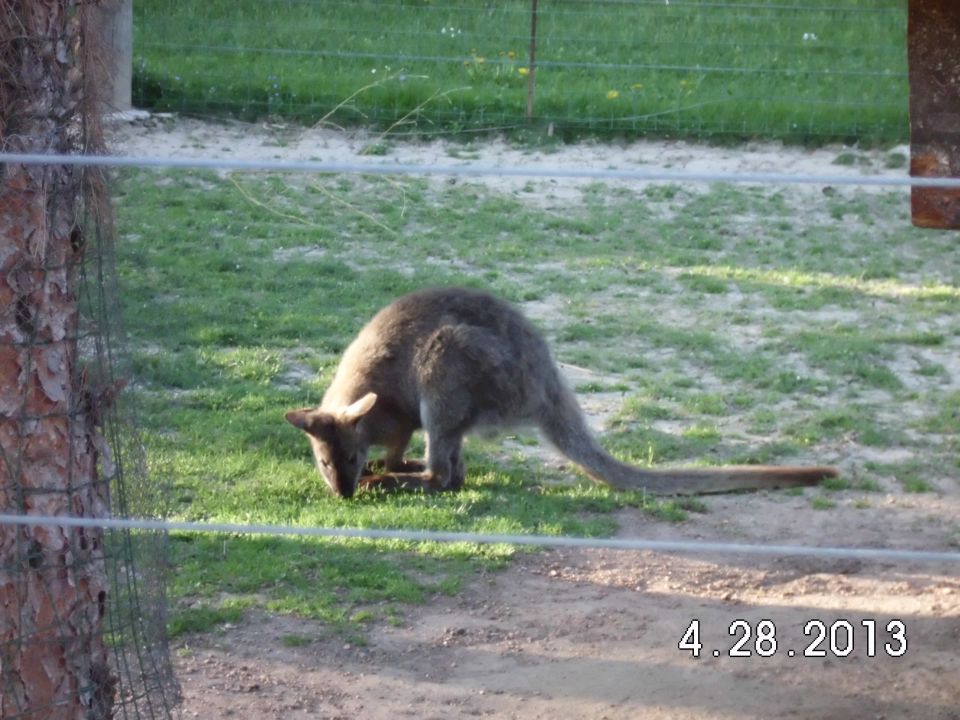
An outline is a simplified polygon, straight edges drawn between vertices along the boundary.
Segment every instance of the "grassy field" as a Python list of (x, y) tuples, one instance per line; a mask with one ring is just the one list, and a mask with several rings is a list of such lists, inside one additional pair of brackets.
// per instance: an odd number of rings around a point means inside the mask
[[(901, 142), (907, 138), (906, 3), (901, 0), (809, 0), (803, 3), (716, 3), (690, 0), (670, 3), (541, 2), (538, 21), (535, 134), (552, 124), (556, 134), (640, 134), (722, 139), (758, 137), (817, 143), (841, 140), (871, 144)], [(254, 2), (144, 0), (135, 4), (134, 102), (140, 107), (215, 116), (280, 117), (311, 123), (324, 119), (337, 124), (388, 127), (419, 134), (458, 134), (477, 129), (525, 129), (529, 59), (530, 5), (528, 1), (439, 3), (434, 1), (364, 0), (357, 2)]]
[[(468, 443), (468, 488), (458, 495), (385, 497), (367, 493), (348, 503), (331, 498), (311, 465), (307, 444), (282, 418), (285, 409), (318, 402), (340, 352), (371, 313), (399, 294), (425, 285), (464, 284), (491, 289), (524, 307), (551, 338), (560, 359), (600, 373), (577, 390), (614, 403), (605, 443), (620, 457), (639, 464), (846, 461), (846, 478), (806, 494), (811, 509), (827, 511), (839, 500), (869, 507), (878, 488), (921, 493), (958, 479), (955, 364), (960, 308), (960, 272), (953, 235), (911, 229), (902, 194), (849, 190), (829, 194), (724, 186), (701, 189), (664, 185), (635, 190), (589, 186), (577, 202), (533, 203), (474, 184), (399, 178), (329, 177), (125, 170), (116, 179), (120, 276), (151, 475), (173, 487), (175, 515), (186, 519), (599, 536), (614, 531), (613, 511), (624, 506), (644, 507), (660, 518), (679, 520), (703, 508), (608, 491), (518, 452), (535, 441), (530, 434)], [(236, 620), (249, 606), (319, 618), (349, 638), (362, 639), (364, 622), (402, 617), (404, 604), (458, 589), (464, 578), (499, 566), (518, 550), (509, 547), (439, 546), (182, 535), (175, 537), (174, 634)]]

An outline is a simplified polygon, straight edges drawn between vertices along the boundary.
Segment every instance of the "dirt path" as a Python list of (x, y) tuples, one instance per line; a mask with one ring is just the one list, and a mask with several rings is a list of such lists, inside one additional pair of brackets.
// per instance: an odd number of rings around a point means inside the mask
[[(406, 609), (402, 626), (373, 627), (366, 646), (351, 647), (318, 624), (296, 618), (250, 614), (241, 625), (178, 641), (174, 649), (188, 718), (448, 718), (452, 717), (682, 719), (787, 718), (960, 720), (960, 583), (958, 566), (736, 557), (685, 557), (609, 551), (557, 551), (526, 555), (505, 571), (477, 578), (456, 598), (438, 597), (424, 607)], [(908, 495), (891, 485), (872, 497), (869, 508), (842, 499), (828, 512), (813, 511), (805, 498), (776, 493), (707, 498), (708, 512), (680, 525), (660, 522), (628, 509), (620, 513), (621, 536), (765, 543), (955, 549), (960, 521), (960, 492), (952, 480), (938, 492)], [(495, 142), (484, 148), (439, 143), (391, 147), (389, 162), (452, 164), (462, 162), (613, 168), (649, 166), (679, 169), (847, 174), (904, 172), (885, 169), (892, 151), (857, 154), (856, 163), (834, 164), (843, 148), (804, 150), (770, 145), (731, 149), (694, 147), (680, 143), (640, 143), (626, 147), (588, 145), (533, 153)], [(114, 147), (126, 154), (355, 161), (368, 138), (264, 126), (215, 126), (193, 121), (157, 119), (114, 128)], [(562, 203), (575, 198), (588, 182), (543, 180), (536, 183), (544, 192), (522, 194), (532, 201)], [(699, 660), (677, 647), (693, 620), (698, 620), (704, 650)], [(491, 178), (500, 191), (518, 193), (526, 181)], [(750, 657), (729, 656), (748, 627)], [(770, 627), (776, 628), (776, 652), (766, 639), (756, 646), (757, 633)], [(827, 633), (822, 644), (803, 632), (810, 621)], [(805, 657), (810, 644), (825, 657)], [(797, 192), (822, 192), (819, 187), (802, 187)], [(873, 626), (874, 658), (868, 655)]]

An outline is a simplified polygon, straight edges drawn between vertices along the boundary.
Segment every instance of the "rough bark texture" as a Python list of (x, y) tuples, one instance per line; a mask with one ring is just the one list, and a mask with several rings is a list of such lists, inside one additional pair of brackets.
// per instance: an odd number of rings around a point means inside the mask
[[(911, 152), (911, 174), (920, 177), (960, 177), (960, 4), (955, 0), (911, 0), (909, 5), (908, 50), (910, 86)], [(960, 229), (960, 189), (914, 188), (912, 192), (912, 215), (914, 224), (921, 227)]]
[[(106, 462), (105, 445), (97, 429), (97, 393), (91, 390), (79, 363), (84, 340), (78, 308), (77, 274), (84, 244), (78, 219), (83, 182), (82, 171), (68, 166), (29, 166), (0, 164), (0, 511), (44, 515), (107, 516), (110, 508), (107, 482), (98, 480), (98, 471)], [(105, 719), (112, 716), (114, 683), (102, 634), (107, 598), (102, 531), (0, 526), (0, 717)], [(76, 2), (65, 0), (0, 0), (0, 147), (7, 152), (64, 153), (76, 151), (83, 135), (82, 13)]]

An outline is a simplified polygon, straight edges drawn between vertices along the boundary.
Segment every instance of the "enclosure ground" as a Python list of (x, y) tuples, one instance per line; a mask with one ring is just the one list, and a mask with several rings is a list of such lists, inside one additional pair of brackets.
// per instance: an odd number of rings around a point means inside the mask
[[(372, 629), (366, 644), (350, 645), (321, 624), (285, 616), (257, 614), (215, 633), (188, 637), (175, 645), (187, 717), (337, 718), (443, 718), (447, 717), (660, 719), (701, 720), (725, 718), (831, 720), (956, 720), (960, 715), (960, 585), (955, 566), (733, 556), (699, 558), (603, 550), (563, 551), (526, 555), (505, 571), (479, 576), (455, 597), (437, 597), (424, 607), (409, 609), (399, 626), (384, 624)], [(861, 544), (877, 533), (849, 512), (820, 523), (823, 513), (807, 512), (763, 494), (711, 500), (710, 512), (680, 526), (621, 512), (621, 537)], [(853, 653), (843, 658), (830, 650), (829, 632), (845, 619), (854, 628)], [(778, 646), (773, 657), (758, 657), (754, 640), (761, 620), (774, 622)], [(704, 653), (698, 660), (677, 647), (692, 620), (699, 620)], [(954, 506), (936, 503), (922, 507), (901, 506), (901, 515), (917, 526)], [(810, 620), (826, 626), (825, 657), (803, 656), (817, 635), (802, 634)], [(747, 657), (728, 656), (738, 637), (729, 632), (738, 619), (752, 628)], [(907, 653), (893, 658), (900, 645), (884, 628), (893, 619), (904, 622)], [(876, 657), (869, 657), (865, 621), (876, 621)]]
[[(406, 717), (605, 718), (789, 718), (957, 720), (960, 711), (960, 583), (957, 566), (745, 557), (686, 557), (607, 551), (548, 551), (516, 557), (506, 570), (479, 574), (454, 597), (438, 595), (422, 606), (406, 606), (395, 622), (371, 622), (364, 642), (349, 641), (322, 623), (253, 609), (238, 623), (175, 641), (186, 717), (369, 718)], [(773, 281), (781, 269), (731, 264), (730, 275), (716, 275), (709, 264), (683, 265), (665, 249), (654, 270), (640, 266), (641, 284), (617, 278), (619, 293), (582, 288), (584, 307), (572, 306), (553, 286), (522, 305), (568, 357), (591, 351), (594, 360), (630, 354), (632, 338), (596, 333), (601, 314), (640, 302), (664, 324), (640, 340), (648, 366), (597, 372), (565, 366), (583, 401), (598, 430), (623, 413), (623, 384), (651, 393), (643, 378), (660, 378), (665, 389), (631, 417), (672, 437), (704, 426), (720, 438), (790, 437), (800, 454), (774, 460), (836, 462), (850, 484), (827, 494), (764, 493), (711, 497), (682, 524), (661, 521), (633, 507), (616, 511), (622, 537), (951, 550), (960, 542), (960, 501), (954, 440), (960, 372), (952, 259), (931, 260), (919, 245), (938, 236), (884, 235), (890, 222), (906, 227), (903, 210), (880, 217), (894, 203), (906, 209), (907, 190), (871, 204), (862, 194), (882, 192), (811, 185), (761, 189), (793, 214), (782, 224), (747, 205), (706, 229), (721, 258), (742, 237), (768, 238), (765, 221), (777, 224), (769, 253), (828, 228), (852, 229), (856, 242), (830, 235), (818, 246), (841, 249), (847, 267), (855, 266), (859, 245), (880, 257), (872, 235), (880, 235), (903, 265), (865, 267), (862, 287), (849, 269), (831, 274), (830, 260), (796, 296)], [(721, 149), (673, 142), (534, 148), (501, 143), (382, 144), (377, 137), (277, 126), (215, 125), (169, 118), (114, 129), (115, 147), (130, 154), (407, 163), (533, 164), (548, 167), (643, 168), (850, 174), (903, 173), (906, 149), (789, 148), (774, 144)], [(559, 213), (580, 202), (594, 210), (637, 184), (491, 178), (481, 182), (515, 202)], [(735, 352), (747, 357), (759, 347), (784, 363), (767, 400), (748, 374), (728, 370), (731, 380), (714, 373)], [(707, 185), (637, 195), (656, 221), (697, 210), (697, 196)], [(802, 635), (809, 620), (840, 631), (847, 620), (855, 630), (848, 658), (821, 643), (827, 657), (803, 657), (813, 638)], [(311, 262), (336, 250), (321, 244), (275, 250), (275, 262)], [(523, 442), (504, 446), (504, 458), (520, 451), (574, 482), (550, 453)], [(759, 657), (754, 643), (761, 619), (776, 625), (778, 646), (772, 657)], [(699, 620), (705, 657), (695, 659), (677, 646), (693, 619)], [(729, 657), (736, 619), (751, 627), (750, 657)], [(352, 268), (376, 268), (359, 241), (346, 250)], [(885, 630), (892, 619), (902, 621), (908, 649), (895, 658), (900, 643)], [(513, 286), (523, 282), (519, 263), (499, 270)], [(866, 621), (876, 621), (875, 657), (868, 657)], [(416, 277), (418, 258), (391, 267)], [(669, 342), (656, 343), (677, 327), (692, 331)], [(697, 354), (700, 340), (716, 345), (705, 361)], [(466, 181), (433, 177), (431, 185), (443, 188)], [(592, 340), (610, 344), (602, 353), (582, 348)], [(480, 273), (485, 267), (473, 257), (463, 273)], [(693, 334), (706, 321), (723, 332)], [(561, 281), (590, 272), (578, 264)], [(676, 379), (686, 370), (696, 393)], [(543, 276), (556, 269), (540, 258)], [(284, 367), (284, 382), (298, 380)], [(927, 292), (926, 304), (910, 299)]]
[[(533, 555), (505, 571), (479, 578), (455, 598), (442, 598), (409, 614), (401, 627), (378, 627), (371, 632), (368, 644), (356, 647), (328, 635), (322, 626), (283, 616), (256, 616), (214, 635), (197, 636), (179, 644), (177, 665), (184, 690), (186, 717), (338, 718), (453, 717), (540, 718), (755, 718), (952, 720), (958, 717), (960, 690), (960, 584), (950, 567), (897, 567), (852, 561), (773, 560), (752, 558), (695, 559), (609, 551), (563, 552)], [(829, 629), (840, 619), (853, 625), (855, 650), (849, 657), (834, 656), (825, 642), (826, 659), (801, 656), (813, 638), (801, 633), (810, 620), (819, 620)], [(727, 657), (735, 641), (727, 632), (736, 620), (745, 620), (755, 631), (763, 618), (776, 624), (778, 647), (775, 657), (757, 657), (751, 637), (752, 657)], [(877, 657), (867, 657), (864, 620), (875, 620), (879, 629), (895, 618), (904, 621), (909, 648), (903, 657), (889, 657), (880, 641)], [(693, 619), (700, 621), (705, 654), (698, 660), (677, 645)]]

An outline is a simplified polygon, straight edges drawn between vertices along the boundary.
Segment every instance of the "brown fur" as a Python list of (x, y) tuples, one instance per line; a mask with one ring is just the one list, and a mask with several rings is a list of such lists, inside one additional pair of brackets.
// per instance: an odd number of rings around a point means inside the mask
[[(737, 490), (810, 485), (837, 474), (833, 468), (749, 466), (708, 469), (642, 469), (619, 462), (601, 447), (585, 423), (573, 392), (565, 385), (545, 341), (522, 315), (511, 305), (479, 291), (453, 288), (424, 290), (403, 296), (377, 313), (348, 347), (319, 408), (289, 411), (286, 420), (307, 433), (321, 474), (335, 493), (350, 498), (359, 484), (401, 488), (460, 489), (466, 476), (461, 450), (464, 433), (476, 428), (500, 428), (520, 424), (535, 424), (556, 447), (595, 480), (620, 489), (639, 489), (658, 494), (699, 494)], [(403, 459), (413, 431), (424, 428), (427, 438), (426, 467)], [(380, 477), (366, 461), (369, 446), (385, 446), (384, 469), (389, 475)]]

